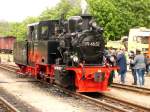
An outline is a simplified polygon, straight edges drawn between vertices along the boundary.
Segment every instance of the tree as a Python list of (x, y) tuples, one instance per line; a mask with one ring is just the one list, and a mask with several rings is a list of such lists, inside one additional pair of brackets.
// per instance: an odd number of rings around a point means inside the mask
[(6, 21), (0, 21), (0, 37), (5, 36), (5, 33), (9, 31), (9, 23)]
[(20, 22), (14, 22), (10, 23), (6, 22), (8, 23), (3, 23), (3, 25), (0, 24), (1, 28), (0, 26), (0, 29), (4, 29), (2, 30), (0, 30), (2, 32), (0, 34), (4, 36), (9, 36), (7, 35), (11, 36), (15, 36), (17, 39), (18, 40), (24, 40), (26, 38), (27, 34), (27, 25), (34, 22), (38, 22), (39, 21), (37, 17), (27, 17), (24, 21), (19, 23)]
[(112, 40), (117, 40), (121, 38), (121, 36), (128, 35), (128, 32), (130, 28), (137, 27), (146, 27), (150, 28), (150, 6), (150, 0), (111, 0), (87, 0), (87, 1), (89, 5), (90, 12), (96, 19), (99, 25), (101, 25), (104, 29), (104, 35), (106, 39), (107, 40), (111, 39)]

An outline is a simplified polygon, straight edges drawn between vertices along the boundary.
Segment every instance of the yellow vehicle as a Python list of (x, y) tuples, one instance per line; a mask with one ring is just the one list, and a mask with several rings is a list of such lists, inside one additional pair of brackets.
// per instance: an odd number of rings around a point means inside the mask
[(121, 40), (115, 41), (108, 41), (106, 47), (110, 47), (118, 49), (120, 48), (125, 49), (129, 52), (132, 51), (134, 51), (135, 53), (136, 49), (140, 49), (143, 53), (147, 53), (150, 52), (149, 50), (150, 42), (150, 29), (142, 28), (132, 28), (134, 29), (130, 29), (129, 34), (129, 35), (127, 38), (126, 36), (121, 38)]
[(134, 29), (130, 29), (129, 35), (128, 38), (128, 51), (136, 51), (136, 49), (140, 49), (143, 53), (148, 52), (149, 44), (150, 29), (142, 28), (136, 28)]

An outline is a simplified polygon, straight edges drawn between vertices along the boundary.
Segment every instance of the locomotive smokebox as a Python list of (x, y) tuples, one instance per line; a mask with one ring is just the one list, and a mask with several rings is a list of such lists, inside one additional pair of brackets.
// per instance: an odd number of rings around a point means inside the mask
[(70, 18), (69, 18), (68, 22), (69, 22), (68, 26), (69, 24), (69, 33), (77, 32), (81, 30), (81, 25), (80, 24), (82, 23), (82, 19), (81, 16), (74, 16)]

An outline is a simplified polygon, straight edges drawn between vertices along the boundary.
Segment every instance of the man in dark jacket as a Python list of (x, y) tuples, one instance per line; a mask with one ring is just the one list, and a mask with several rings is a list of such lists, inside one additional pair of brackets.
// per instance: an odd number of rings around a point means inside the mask
[(120, 82), (123, 84), (125, 83), (125, 78), (127, 70), (127, 63), (125, 55), (123, 51), (121, 49), (118, 53), (117, 57), (117, 61), (119, 68), (120, 66), (119, 72), (119, 76), (120, 74), (121, 78)]
[(130, 63), (128, 64), (130, 64), (130, 68), (132, 73), (133, 79), (134, 80), (132, 84), (133, 85), (137, 85), (137, 80), (136, 71), (134, 67), (135, 66), (133, 62), (134, 60), (135, 54), (132, 50), (129, 54)]

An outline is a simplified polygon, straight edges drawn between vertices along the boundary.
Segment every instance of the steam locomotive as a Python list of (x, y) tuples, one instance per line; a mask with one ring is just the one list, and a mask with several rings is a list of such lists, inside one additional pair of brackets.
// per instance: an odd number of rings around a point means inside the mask
[(102, 27), (98, 27), (92, 18), (92, 16), (86, 15), (81, 16), (72, 16), (66, 21), (62, 19), (58, 20), (54, 20), (42, 21), (28, 25), (28, 35), (26, 41), (16, 42), (14, 46), (14, 58), (15, 62), (20, 68), (18, 74), (30, 75), (39, 79), (47, 81), (51, 83), (55, 83), (67, 88), (75, 90), (77, 92), (100, 92), (108, 90), (108, 82), (109, 76), (111, 71), (117, 69), (117, 66), (111, 66), (104, 61), (104, 40), (102, 35), (103, 31)]

